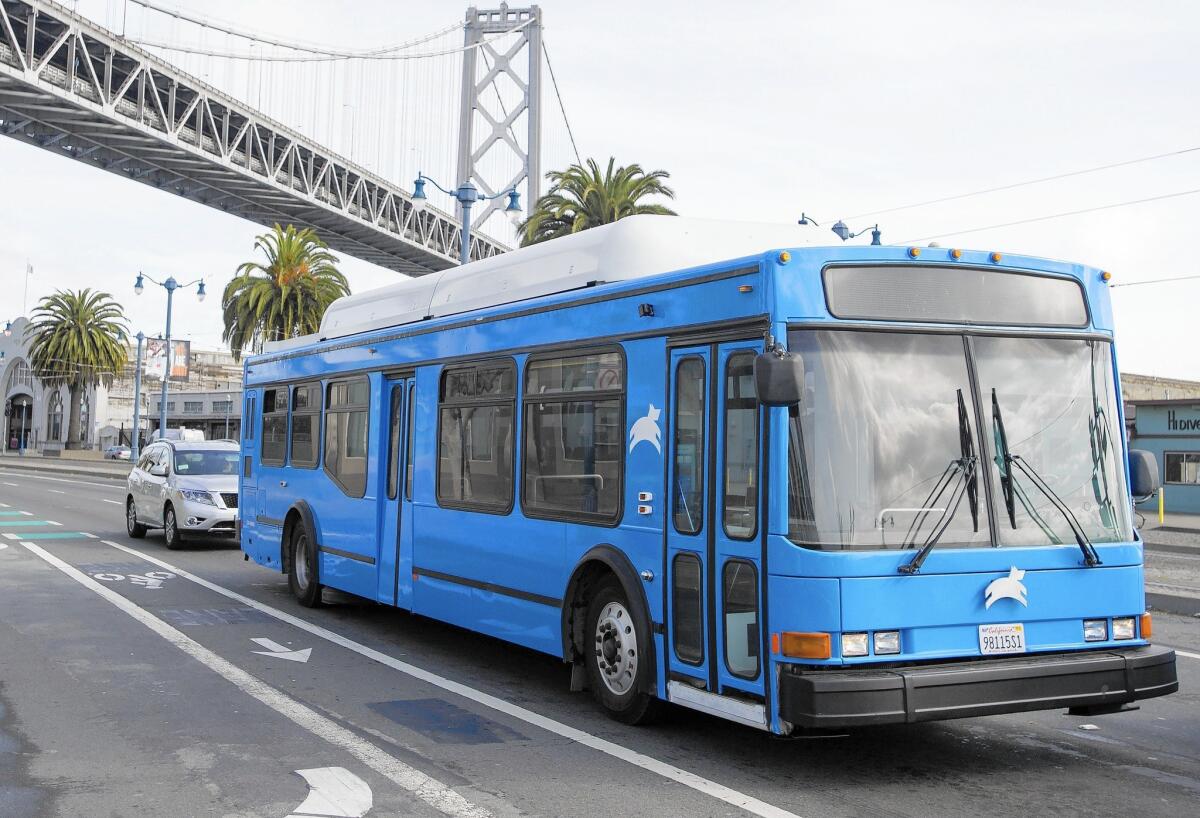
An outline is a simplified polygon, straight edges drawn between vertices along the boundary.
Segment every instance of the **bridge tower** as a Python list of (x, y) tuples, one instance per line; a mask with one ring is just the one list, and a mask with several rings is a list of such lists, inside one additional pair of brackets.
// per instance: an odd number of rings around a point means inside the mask
[[(525, 184), (523, 209), (529, 213), (540, 194), (542, 17), (540, 7), (510, 8), (502, 2), (498, 10), (470, 8), (466, 11), (460, 117), (456, 185), (470, 180), (484, 193), (489, 195)], [(490, 215), (505, 204), (503, 198), (488, 202), (475, 219), (476, 224), (483, 225)], [(505, 104), (504, 85), (510, 82), (520, 92), (520, 99), (510, 111)], [(525, 114), (523, 144), (514, 125), (519, 121)], [(493, 36), (512, 31), (512, 38)], [(525, 72), (520, 72), (521, 63), (525, 63)]]

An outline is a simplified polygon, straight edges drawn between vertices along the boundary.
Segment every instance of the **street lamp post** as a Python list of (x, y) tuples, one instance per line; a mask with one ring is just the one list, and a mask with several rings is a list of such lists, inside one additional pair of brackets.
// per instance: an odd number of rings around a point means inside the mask
[(135, 371), (135, 383), (133, 429), (131, 437), (131, 445), (130, 462), (135, 465), (139, 459), (140, 440), (140, 399), (143, 343), (145, 339), (144, 333), (140, 331), (136, 334), (137, 348)]
[[(850, 232), (849, 228), (843, 221), (839, 220), (831, 229), (843, 242), (861, 235), (869, 230), (872, 237), (871, 245), (881, 245), (881, 231), (877, 224), (869, 228), (865, 228), (856, 232)], [(804, 219), (800, 223), (806, 223)]]
[(508, 196), (508, 203), (504, 211), (516, 226), (520, 222), (522, 213), (519, 201), (519, 193), (515, 188), (490, 196), (481, 194), (469, 179), (452, 191), (444, 188), (431, 178), (419, 173), (414, 183), (414, 191), (412, 197), (412, 207), (417, 212), (421, 212), (426, 206), (428, 202), (425, 190), (425, 183), (429, 182), (444, 193), (453, 197), (458, 201), (462, 213), (460, 263), (465, 264), (469, 262), (471, 220), (470, 215), (472, 205), (477, 201), (488, 201)]
[(225, 404), (225, 439), (229, 439), (230, 414), (232, 402), (232, 395), (227, 393)]
[(168, 386), (171, 368), (171, 331), (173, 296), (174, 290), (198, 284), (197, 299), (202, 302), (206, 298), (205, 286), (202, 278), (180, 285), (173, 276), (160, 283), (148, 275), (139, 272), (134, 288), (135, 294), (141, 295), (144, 290), (144, 278), (166, 289), (168, 294), (164, 345), (164, 369), (161, 388), (159, 422), (159, 439), (165, 438), (167, 423), (167, 408)]

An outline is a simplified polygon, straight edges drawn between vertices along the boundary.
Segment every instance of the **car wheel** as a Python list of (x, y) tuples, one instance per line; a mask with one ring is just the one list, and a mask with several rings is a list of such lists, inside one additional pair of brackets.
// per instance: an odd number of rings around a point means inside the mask
[(165, 508), (164, 513), (164, 536), (166, 547), (170, 550), (179, 550), (183, 545), (183, 540), (182, 535), (178, 528), (175, 510), (172, 505), (168, 504)]
[(612, 718), (627, 724), (639, 724), (651, 720), (658, 710), (658, 699), (645, 692), (651, 668), (647, 628), (636, 617), (619, 582), (612, 576), (600, 583), (589, 602), (585, 634), (584, 661), (589, 684), (593, 696)]
[(317, 554), (306, 527), (300, 522), (293, 526), (290, 541), (289, 568), (289, 587), (301, 605), (311, 608), (321, 607), (322, 603), (322, 587), (319, 581)]
[(147, 532), (147, 527), (138, 522), (134, 500), (131, 497), (127, 499), (126, 510), (127, 533), (131, 538), (138, 539), (144, 538)]

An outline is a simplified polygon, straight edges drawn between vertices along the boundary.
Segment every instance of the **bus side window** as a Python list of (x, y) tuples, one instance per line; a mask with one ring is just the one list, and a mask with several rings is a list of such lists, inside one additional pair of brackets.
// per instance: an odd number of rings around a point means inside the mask
[(623, 478), (625, 365), (622, 353), (618, 349), (530, 359), (526, 367), (524, 391), (524, 438), (522, 506), (526, 516), (615, 524), (620, 514)]
[(407, 430), (405, 484), (405, 499), (411, 501), (413, 497), (415, 425), (416, 395), (415, 384), (410, 387), (408, 412), (406, 416), (408, 426)]
[(346, 495), (358, 498), (365, 496), (368, 443), (370, 388), (367, 378), (334, 382), (328, 385), (325, 413), (325, 450), (324, 461), (325, 471)]
[(676, 368), (676, 389), (674, 431), (674, 475), (675, 489), (673, 493), (672, 512), (674, 527), (680, 534), (698, 534), (702, 529), (704, 516), (705, 470), (705, 361), (698, 356), (681, 359)]
[(439, 399), (438, 465), (436, 493), (439, 505), (505, 512), (511, 508), (513, 496), (513, 464), (516, 367), (512, 360), (502, 361), (487, 361), (467, 367), (448, 368), (443, 371)]
[(252, 394), (247, 400), (246, 410), (244, 416), (245, 420), (244, 427), (244, 438), (247, 440), (254, 440), (256, 413), (256, 397)]
[(751, 539), (757, 531), (758, 405), (754, 395), (753, 351), (731, 353), (726, 364), (724, 420), (724, 468), (723, 515), (725, 532), (733, 539)]
[(288, 391), (285, 387), (264, 390), (263, 399), (262, 436), (260, 454), (260, 460), (264, 465), (283, 466), (286, 457), (288, 397)]
[(290, 462), (293, 467), (311, 469), (316, 467), (318, 460), (317, 442), (319, 438), (319, 428), (321, 404), (320, 384), (303, 384), (295, 387), (293, 391), (290, 439)]

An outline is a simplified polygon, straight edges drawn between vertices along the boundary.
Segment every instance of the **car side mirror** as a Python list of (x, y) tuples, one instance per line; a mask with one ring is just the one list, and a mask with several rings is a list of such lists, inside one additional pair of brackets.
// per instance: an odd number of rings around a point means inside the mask
[(152, 476), (163, 477), (167, 476), (168, 470), (166, 465), (159, 465), (157, 464), (150, 467), (149, 472)]
[(1129, 465), (1131, 481), (1131, 492), (1136, 497), (1147, 497), (1157, 492), (1161, 485), (1158, 462), (1155, 455), (1151, 452), (1146, 450), (1132, 449), (1129, 453)]
[(778, 348), (774, 348), (756, 356), (754, 364), (755, 388), (758, 401), (765, 406), (795, 406), (799, 404), (803, 395), (804, 377), (803, 362), (799, 355), (792, 354)]

